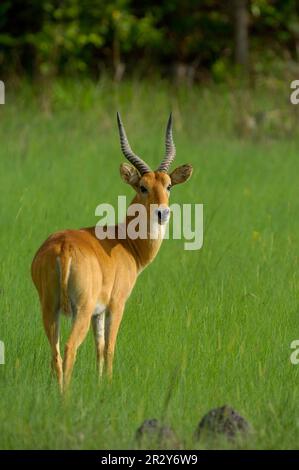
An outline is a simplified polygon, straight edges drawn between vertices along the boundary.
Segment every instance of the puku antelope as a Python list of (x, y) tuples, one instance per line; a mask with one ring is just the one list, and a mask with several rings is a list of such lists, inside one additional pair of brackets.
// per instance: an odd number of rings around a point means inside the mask
[[(131, 204), (143, 204), (148, 221), (152, 217), (151, 204), (156, 204), (156, 225), (158, 229), (158, 237), (142, 237), (133, 239), (128, 236), (118, 238), (119, 226), (115, 226), (115, 238), (97, 239), (94, 227), (75, 230), (66, 230), (55, 233), (48, 238), (38, 250), (32, 262), (32, 278), (38, 292), (41, 306), (44, 328), (49, 341), (52, 353), (52, 367), (56, 373), (61, 391), (66, 390), (69, 384), (77, 350), (85, 338), (92, 323), (95, 341), (99, 376), (102, 376), (103, 368), (111, 379), (116, 339), (124, 310), (125, 304), (141, 271), (154, 259), (161, 245), (166, 224), (169, 220), (170, 212), (168, 203), (171, 186), (185, 182), (192, 174), (192, 165), (182, 165), (169, 174), (169, 168), (175, 157), (175, 148), (172, 132), (172, 116), (169, 117), (166, 133), (166, 152), (161, 164), (156, 171), (152, 171), (148, 165), (131, 150), (119, 113), (117, 117), (121, 149), (124, 155), (131, 164), (121, 163), (120, 174), (124, 182), (132, 186), (136, 194)], [(59, 317), (60, 311), (73, 318), (72, 330), (66, 344), (63, 362), (60, 354), (59, 335)]]

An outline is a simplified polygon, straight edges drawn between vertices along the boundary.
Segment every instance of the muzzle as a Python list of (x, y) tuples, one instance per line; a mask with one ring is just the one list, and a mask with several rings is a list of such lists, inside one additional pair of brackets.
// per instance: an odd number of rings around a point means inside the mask
[(169, 221), (170, 215), (170, 211), (169, 207), (160, 207), (156, 209), (155, 210), (155, 215), (160, 226), (161, 225), (165, 224)]

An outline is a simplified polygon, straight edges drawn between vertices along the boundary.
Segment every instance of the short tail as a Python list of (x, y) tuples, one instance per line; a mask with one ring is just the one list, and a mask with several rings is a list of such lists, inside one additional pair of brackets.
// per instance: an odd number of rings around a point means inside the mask
[(64, 244), (62, 247), (60, 255), (57, 258), (57, 263), (60, 276), (60, 308), (66, 315), (71, 315), (71, 308), (68, 293), (68, 283), (70, 272), (72, 258), (71, 257), (70, 248), (68, 245)]

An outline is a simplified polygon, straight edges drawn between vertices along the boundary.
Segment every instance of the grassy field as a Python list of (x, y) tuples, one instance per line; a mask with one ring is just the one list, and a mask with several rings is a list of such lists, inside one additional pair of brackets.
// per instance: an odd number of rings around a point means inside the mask
[[(264, 129), (257, 135), (240, 139), (234, 129), (235, 118), (232, 94), (226, 90), (184, 89), (174, 90), (162, 83), (158, 85), (127, 83), (114, 87), (108, 83), (75, 85), (56, 82), (46, 98), (42, 98), (24, 83), (18, 92), (8, 92), (6, 105), (0, 107), (0, 225), (0, 338), (6, 345), (6, 365), (0, 365), (0, 448), (89, 449), (136, 447), (134, 432), (144, 419), (156, 417), (164, 420), (174, 428), (186, 448), (206, 448), (208, 443), (195, 444), (192, 440), (193, 431), (201, 417), (212, 408), (228, 403), (248, 419), (254, 429), (252, 436), (240, 445), (244, 448), (299, 448), (299, 367), (290, 363), (290, 342), (299, 337), (298, 295), (299, 287), (299, 201), (298, 197), (299, 149), (298, 135)], [(163, 154), (164, 129), (170, 108), (174, 111), (177, 164), (192, 163), (195, 169), (192, 180), (172, 191), (172, 202), (204, 203), (204, 247), (198, 251), (183, 251), (183, 241), (166, 240), (156, 260), (140, 277), (128, 302), (118, 338), (113, 383), (97, 385), (95, 370), (95, 354), (91, 332), (78, 353), (70, 399), (64, 404), (50, 375), (50, 350), (43, 330), (37, 295), (30, 279), (30, 265), (35, 251), (50, 233), (62, 228), (76, 228), (96, 224), (95, 209), (100, 202), (116, 203), (118, 194), (133, 195), (132, 190), (120, 181), (119, 164), (123, 160), (119, 148), (115, 116), (117, 108), (121, 111), (133, 147), (152, 165), (156, 165)], [(276, 109), (287, 98), (258, 90), (251, 96), (253, 111)], [(63, 339), (69, 330), (68, 322), (63, 318)]]

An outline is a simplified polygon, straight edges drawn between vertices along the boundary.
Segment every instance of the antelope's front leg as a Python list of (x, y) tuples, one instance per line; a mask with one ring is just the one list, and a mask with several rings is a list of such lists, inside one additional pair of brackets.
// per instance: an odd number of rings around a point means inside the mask
[(109, 312), (107, 312), (105, 322), (105, 368), (109, 379), (112, 379), (113, 369), (113, 360), (115, 348), (116, 341), (119, 328), (122, 319), (124, 308), (124, 302), (113, 302), (109, 307)]

